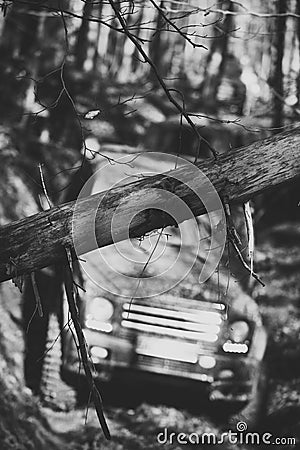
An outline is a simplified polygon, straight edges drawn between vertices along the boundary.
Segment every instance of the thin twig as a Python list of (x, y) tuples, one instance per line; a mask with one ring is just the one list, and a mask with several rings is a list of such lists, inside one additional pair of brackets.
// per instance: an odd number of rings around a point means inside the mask
[(31, 275), (31, 280), (34, 294), (36, 302), (37, 310), (39, 314), (40, 317), (43, 317), (43, 311), (42, 307), (41, 298), (38, 289), (35, 276), (35, 272), (31, 272), (30, 277)]
[(251, 210), (250, 202), (248, 202), (243, 205), (244, 214), (246, 225), (248, 240), (248, 252), (250, 263), (251, 273), (252, 275), (253, 270), (254, 250), (254, 231), (252, 215)]
[(249, 272), (251, 276), (263, 286), (265, 286), (265, 285), (260, 279), (258, 275), (253, 271), (253, 266), (249, 267), (242, 254), (239, 247), (242, 244), (234, 225), (233, 219), (230, 211), (230, 207), (228, 202), (224, 202), (224, 209), (226, 217), (227, 222), (228, 238), (232, 245), (237, 255), (245, 269)]
[(144, 265), (142, 270), (138, 277), (139, 279), (133, 294), (132, 294), (129, 305), (127, 320), (129, 317), (130, 312), (132, 304), (132, 303), (136, 295), (141, 283), (141, 281), (146, 270), (151, 260), (153, 255), (156, 250), (162, 235), (163, 235), (164, 228), (160, 228), (162, 229), (158, 232), (158, 237), (152, 250), (145, 264)]
[(78, 341), (79, 350), (82, 363), (91, 394), (95, 407), (99, 422), (105, 436), (109, 440), (111, 438), (107, 423), (104, 415), (101, 395), (94, 381), (87, 352), (87, 346), (79, 318), (79, 313), (76, 304), (76, 296), (74, 290), (74, 285), (72, 265), (72, 257), (70, 247), (65, 247), (66, 257), (66, 264), (64, 268), (65, 282), (64, 280), (66, 294), (68, 302), (71, 317)]
[(38, 164), (40, 175), (41, 181), (43, 192), (47, 201), (50, 210), (53, 206), (52, 203), (48, 195), (45, 182), (44, 179), (42, 168), (42, 166), (39, 162), (39, 166)]
[(150, 0), (151, 4), (157, 9), (159, 13), (167, 23), (173, 27), (175, 31), (181, 35), (188, 43), (192, 45), (193, 48), (200, 47), (198, 48), (203, 48), (207, 50), (209, 49), (205, 46), (201, 44), (198, 44), (194, 42), (190, 39), (186, 33), (182, 32), (180, 28), (177, 26), (175, 22), (174, 22), (170, 19), (168, 17), (164, 12), (164, 11), (159, 5), (158, 6), (154, 0)]
[(153, 61), (147, 54), (140, 43), (132, 33), (128, 29), (127, 25), (122, 15), (118, 10), (113, 0), (108, 0), (115, 13), (115, 14), (119, 21), (122, 28), (127, 36), (135, 46), (136, 48), (143, 58), (145, 62), (147, 62), (151, 68), (156, 78), (166, 95), (169, 100), (176, 108), (179, 112), (186, 120), (191, 127), (198, 139), (199, 143), (202, 141), (206, 143), (211, 151), (215, 159), (217, 159), (217, 152), (206, 139), (201, 136), (196, 126), (186, 111), (177, 101), (173, 96), (170, 89), (167, 86), (163, 79), (158, 72), (157, 68)]
[(232, 239), (235, 241), (237, 245), (242, 245), (241, 239), (240, 238), (236, 230), (233, 219), (232, 217), (229, 203), (225, 202), (224, 206), (225, 206), (224, 210), (225, 212), (227, 223), (228, 232)]
[(70, 323), (71, 319), (68, 319), (68, 322), (64, 324), (62, 328), (58, 334), (52, 342), (51, 344), (45, 351), (42, 355), (37, 361), (38, 362), (42, 360), (53, 348), (56, 344), (61, 336), (62, 336), (63, 332), (66, 328), (70, 326)]
[[(232, 2), (235, 4), (243, 8), (244, 12), (236, 11), (232, 11), (225, 9), (215, 8), (214, 5), (204, 8), (197, 5), (191, 4), (187, 5), (192, 9), (185, 12), (195, 13), (200, 12), (204, 13), (204, 16), (208, 16), (210, 13), (219, 14), (224, 16), (228, 15), (235, 16), (251, 16), (259, 18), (289, 17), (299, 19), (300, 15), (296, 13), (291, 12), (281, 13), (263, 13), (265, 12), (259, 13), (254, 11), (250, 11), (238, 2)], [(186, 9), (186, 0), (180, 0), (182, 1), (174, 0), (168, 0), (168, 3), (175, 5), (182, 6)], [(174, 8), (168, 10), (173, 13), (182, 12), (182, 10), (177, 10)]]
[(229, 236), (229, 239), (233, 246), (242, 264), (246, 270), (250, 273), (253, 278), (257, 281), (264, 287), (265, 287), (265, 285), (261, 280), (257, 274), (252, 270), (251, 269), (244, 259), (242, 254), (236, 243), (232, 238), (233, 237)]

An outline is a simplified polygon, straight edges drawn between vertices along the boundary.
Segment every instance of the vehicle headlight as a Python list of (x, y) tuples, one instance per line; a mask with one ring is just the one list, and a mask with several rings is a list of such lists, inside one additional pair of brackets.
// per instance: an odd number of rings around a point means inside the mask
[(250, 330), (247, 322), (241, 320), (231, 323), (229, 329), (229, 336), (232, 342), (236, 343), (240, 343), (244, 342), (247, 338)]
[(97, 297), (92, 300), (88, 302), (87, 309), (87, 319), (93, 319), (102, 322), (107, 322), (112, 317), (114, 310), (113, 304), (110, 301), (103, 297)]
[(199, 357), (199, 361), (198, 361), (200, 366), (205, 369), (212, 369), (216, 364), (216, 360), (214, 357), (206, 355), (202, 355)]

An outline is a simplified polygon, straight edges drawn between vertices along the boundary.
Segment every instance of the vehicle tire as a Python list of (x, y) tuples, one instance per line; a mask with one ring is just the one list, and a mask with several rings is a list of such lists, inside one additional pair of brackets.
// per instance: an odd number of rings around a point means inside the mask
[(37, 309), (37, 300), (33, 288), (32, 279), (28, 278), (25, 283), (23, 294), (22, 317), (23, 315), (25, 352), (24, 355), (24, 376), (26, 385), (30, 388), (35, 395), (39, 396), (44, 403), (57, 409), (69, 409), (74, 403), (75, 396), (71, 388), (61, 381), (62, 348), (61, 341), (61, 334), (63, 317), (62, 310), (62, 287), (61, 270), (55, 267), (44, 269), (35, 273), (35, 278), (36, 288), (40, 297), (42, 309), (42, 316), (39, 315)]
[(51, 407), (53, 409), (62, 411), (73, 409), (76, 403), (76, 392), (72, 388), (62, 381), (61, 376), (62, 350), (61, 329), (57, 315), (53, 313), (49, 315), (48, 328), (45, 351), (42, 370), (40, 392), (41, 399), (45, 406)]
[(26, 278), (22, 298), (22, 315), (24, 331), (24, 376), (26, 385), (30, 388), (35, 395), (40, 395), (41, 377), (42, 375), (44, 352), (45, 354), (49, 315), (48, 297), (45, 293), (53, 295), (49, 288), (51, 281), (53, 281), (52, 277), (46, 275), (41, 271), (36, 274), (36, 282), (41, 301), (43, 314), (41, 318), (37, 311), (36, 300), (31, 279)]
[(265, 364), (261, 364), (256, 377), (253, 384), (252, 395), (252, 399), (248, 402), (246, 406), (237, 413), (231, 416), (229, 420), (230, 425), (232, 429), (236, 429), (236, 425), (240, 422), (245, 422), (247, 429), (254, 430), (257, 426), (265, 412), (267, 396), (267, 372)]

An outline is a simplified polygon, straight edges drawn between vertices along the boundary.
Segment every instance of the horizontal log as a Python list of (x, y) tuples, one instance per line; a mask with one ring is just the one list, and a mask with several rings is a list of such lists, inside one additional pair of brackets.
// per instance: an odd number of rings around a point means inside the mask
[[(96, 214), (95, 231), (99, 248), (112, 244), (111, 223), (118, 207), (119, 220), (119, 229), (113, 240), (123, 240), (127, 231), (127, 220), (134, 211), (142, 211), (131, 221), (130, 236), (137, 237), (153, 230), (174, 223), (171, 217), (159, 210), (165, 210), (165, 196), (159, 195), (157, 189), (168, 191), (184, 201), (196, 217), (206, 212), (205, 208), (192, 189), (198, 189), (202, 179), (195, 176), (189, 165), (187, 165), (166, 173), (147, 177), (122, 187), (118, 187), (83, 199), (78, 202), (77, 214), (79, 214), (81, 223), (79, 232), (84, 236), (86, 222), (97, 204), (102, 203)], [(209, 179), (222, 199), (232, 203), (244, 202), (265, 191), (300, 176), (300, 128), (296, 128), (291, 131), (282, 133), (220, 156), (217, 160), (211, 159), (196, 165)], [(64, 246), (73, 247), (72, 232), (72, 221), (75, 202), (70, 202), (12, 223), (0, 228), (0, 282), (37, 270), (52, 264), (61, 262), (65, 257)], [(157, 209), (143, 210), (143, 204), (157, 204)], [(82, 246), (80, 253), (93, 249)], [(176, 177), (189, 183), (191, 189), (183, 182), (179, 182)]]

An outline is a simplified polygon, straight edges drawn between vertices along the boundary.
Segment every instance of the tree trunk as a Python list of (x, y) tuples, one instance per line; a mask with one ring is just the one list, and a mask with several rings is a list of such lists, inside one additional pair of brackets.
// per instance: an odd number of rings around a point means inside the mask
[[(33, 14), (25, 14), (21, 11), (24, 6), (14, 2), (5, 20), (1, 37), (0, 52), (0, 95), (1, 99), (0, 106), (0, 114), (1, 122), (13, 121), (17, 122), (21, 119), (24, 112), (24, 104), (27, 90), (31, 83), (30, 77), (35, 77), (32, 73), (32, 68), (35, 64), (38, 38), (39, 25), (42, 18), (35, 14), (38, 1), (36, 0), (28, 7), (28, 12)], [(22, 77), (19, 76), (21, 69), (27, 75)]]
[[(139, 39), (141, 36), (141, 32), (142, 24), (144, 13), (144, 2), (142, 2), (139, 6), (140, 9), (136, 20), (136, 29), (135, 34)], [(138, 50), (135, 46), (132, 55), (132, 59), (131, 63), (132, 73), (135, 73), (140, 65), (140, 58)]]
[[(298, 47), (300, 50), (300, 19), (298, 19), (296, 23), (297, 34), (298, 42)], [(298, 74), (297, 83), (297, 91), (298, 107), (300, 107), (300, 77)], [(296, 14), (300, 15), (300, 3), (298, 0), (296, 3)]]
[[(198, 190), (203, 180), (192, 175), (190, 166), (183, 166), (173, 171), (145, 178), (125, 186), (112, 189), (106, 193), (99, 193), (79, 201), (78, 213), (81, 221), (79, 235), (86, 236), (86, 224), (91, 212), (97, 211), (95, 222), (95, 232), (99, 248), (112, 243), (111, 227), (112, 219), (118, 217), (118, 235), (113, 237), (115, 242), (127, 238), (127, 224), (133, 213), (142, 211), (134, 216), (129, 229), (130, 237), (138, 237), (152, 230), (174, 224), (173, 218), (160, 211), (166, 211), (165, 195), (159, 196), (156, 189), (172, 192), (177, 198), (181, 198), (196, 216), (207, 212), (196, 194), (185, 184), (176, 180), (176, 176), (190, 184), (193, 189)], [(291, 131), (279, 134), (274, 137), (257, 142), (228, 154), (222, 155), (218, 159), (198, 163), (197, 167), (209, 178), (221, 198), (233, 204), (245, 202), (257, 194), (282, 183), (300, 177), (300, 127)], [(72, 220), (75, 202), (71, 202), (0, 228), (0, 282), (41, 268), (62, 261), (65, 257), (64, 246), (72, 246)], [(82, 246), (81, 254), (93, 249)], [(155, 208), (147, 208), (147, 204), (155, 204)], [(97, 209), (102, 199), (102, 207)]]
[(284, 15), (287, 11), (287, 0), (277, 0), (276, 5), (276, 13), (281, 15), (275, 18), (275, 34), (272, 51), (273, 53), (273, 66), (271, 74), (271, 86), (273, 89), (273, 128), (279, 128), (283, 126), (283, 103), (284, 93), (283, 76), (282, 65), (284, 53), (286, 24), (286, 18)]
[[(220, 24), (218, 23), (214, 28), (215, 36), (212, 42), (209, 53), (207, 57), (204, 72), (203, 81), (200, 86), (200, 91), (202, 102), (204, 100), (207, 111), (211, 112), (215, 112), (217, 108), (217, 93), (223, 77), (228, 54), (230, 34), (233, 28), (233, 16), (228, 13)], [(218, 2), (217, 6), (221, 9), (230, 11), (230, 12), (234, 11), (234, 6), (232, 1), (228, 0), (225, 2)], [(219, 65), (215, 73), (211, 75), (212, 68), (215, 63), (213, 57), (217, 52), (221, 57)]]
[[(216, 81), (213, 93), (213, 97), (216, 98), (218, 89), (221, 83), (222, 77), (224, 74), (225, 67), (228, 54), (229, 42), (230, 34), (233, 29), (233, 16), (229, 14), (225, 16), (224, 22), (220, 28), (221, 28), (223, 34), (221, 38), (216, 38), (219, 39), (219, 49), (221, 56), (221, 60), (216, 77)], [(233, 2), (229, 0), (229, 1), (224, 4), (223, 9), (232, 12), (234, 11), (234, 6)]]
[[(149, 44), (149, 55), (161, 76), (164, 77), (167, 75), (166, 66), (166, 47), (165, 42), (167, 37), (167, 33), (163, 29), (165, 24), (165, 20), (162, 15), (158, 10), (156, 13), (156, 27), (155, 32)], [(157, 80), (155, 76), (151, 70), (150, 74), (150, 78), (156, 86)], [(160, 10), (164, 8), (164, 1), (162, 0), (159, 5)]]
[(90, 23), (88, 19), (91, 15), (93, 10), (93, 3), (91, 0), (87, 0), (84, 4), (83, 11), (83, 17), (81, 25), (79, 29), (75, 49), (75, 62), (77, 70), (81, 70), (84, 68), (84, 64), (87, 58), (89, 43), (88, 35), (89, 31)]
[[(114, 73), (115, 55), (118, 44), (118, 42), (120, 38), (118, 33), (117, 33), (112, 29), (111, 28), (108, 36), (108, 40), (106, 54), (107, 52), (106, 59), (109, 64), (109, 73)], [(118, 21), (116, 17), (111, 21), (112, 26), (113, 26), (117, 28), (118, 26)], [(116, 9), (120, 12), (121, 5), (121, 1), (116, 1), (115, 4)], [(113, 10), (112, 13), (113, 15)]]
[[(99, 54), (98, 50), (99, 42), (101, 34), (102, 28), (100, 21), (97, 25), (97, 35), (96, 40), (94, 46), (95, 46), (94, 50), (93, 61), (93, 67), (94, 71), (97, 71), (98, 65)], [(102, 18), (103, 4), (103, 0), (100, 0), (98, 6), (98, 18), (100, 19)]]

